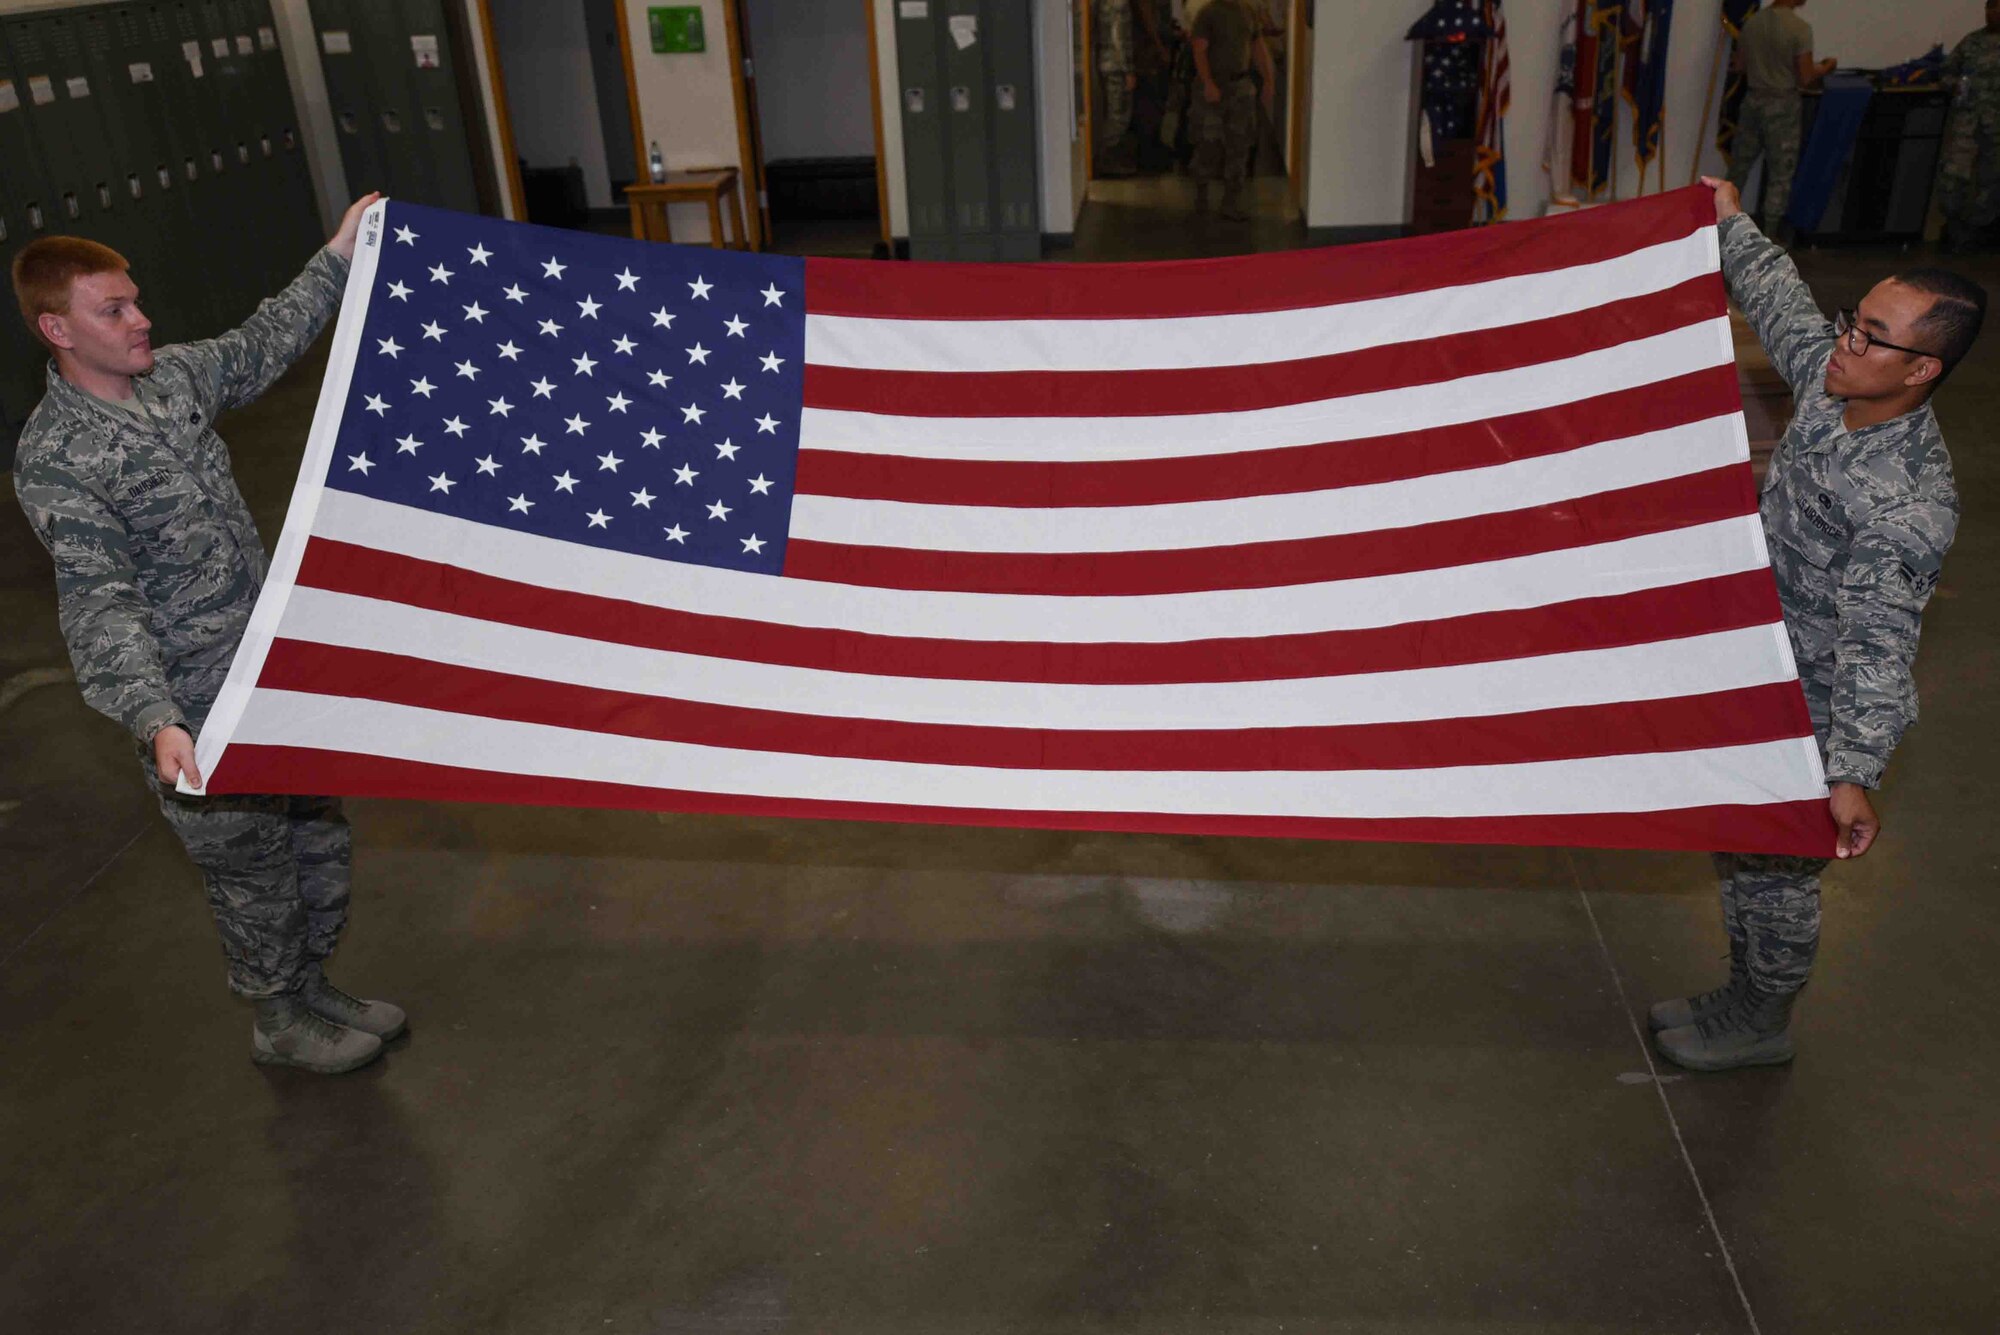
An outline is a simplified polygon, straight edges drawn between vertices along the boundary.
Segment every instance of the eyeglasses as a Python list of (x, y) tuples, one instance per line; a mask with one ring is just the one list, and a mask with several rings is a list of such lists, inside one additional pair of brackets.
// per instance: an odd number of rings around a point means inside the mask
[(1937, 357), (1935, 353), (1889, 342), (1874, 335), (1859, 325), (1856, 311), (1852, 309), (1842, 309), (1837, 312), (1834, 326), (1836, 337), (1844, 340), (1851, 353), (1857, 356), (1865, 356), (1871, 347), (1879, 347), (1903, 352), (1916, 356)]

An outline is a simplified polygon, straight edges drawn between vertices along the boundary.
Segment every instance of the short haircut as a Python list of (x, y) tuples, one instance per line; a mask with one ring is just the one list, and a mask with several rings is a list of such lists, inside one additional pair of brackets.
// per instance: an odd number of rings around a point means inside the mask
[(18, 251), (10, 267), (13, 289), (21, 314), (37, 339), (46, 345), (38, 323), (42, 314), (67, 314), (72, 285), (76, 279), (103, 273), (128, 271), (129, 265), (124, 256), (109, 247), (84, 238), (60, 235), (37, 238)]
[(1958, 273), (1945, 269), (1924, 267), (1904, 271), (1893, 276), (1894, 281), (1934, 298), (1928, 312), (1917, 320), (1915, 328), (1934, 349), (1944, 368), (1937, 381), (1941, 384), (1967, 355), (1981, 330), (1988, 300), (1985, 288)]

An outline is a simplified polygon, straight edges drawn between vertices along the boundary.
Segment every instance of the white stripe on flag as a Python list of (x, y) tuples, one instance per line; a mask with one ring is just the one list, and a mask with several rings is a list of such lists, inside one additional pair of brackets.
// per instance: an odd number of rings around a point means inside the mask
[(1076, 731), (1279, 728), (1391, 723), (1494, 715), (1685, 696), (1779, 682), (1793, 674), (1781, 626), (1757, 626), (1664, 642), (1432, 668), (1310, 678), (1159, 684), (1080, 684), (900, 677), (804, 668), (656, 650), (480, 620), (391, 602), (302, 587), (295, 591), (280, 628), (282, 638), (399, 655), (419, 646), (430, 661), (549, 681), (733, 707), (873, 720)]
[(1623, 594), (1763, 568), (1769, 563), (1760, 520), (1750, 515), (1582, 548), (1570, 548), (1492, 562), (1363, 579), (1267, 588), (1117, 597), (974, 594), (862, 587), (738, 572), (615, 552), (514, 532), (327, 488), (313, 527), (320, 536), (514, 581), (529, 577), (544, 587), (706, 615), (893, 636), (1026, 643), (1166, 643), (1382, 627)]
[(790, 535), (823, 542), (929, 550), (1005, 553), (1114, 552), (1203, 548), (1373, 532), (1520, 510), (1708, 471), (1749, 458), (1747, 435), (1739, 413), (1661, 431), (1487, 467), (1337, 489), (1156, 505), (1050, 508), (935, 505), (802, 494), (795, 497)]
[(345, 752), (497, 772), (720, 793), (978, 809), (1158, 812), (1215, 815), (1384, 818), (1525, 815), (1661, 810), (1722, 804), (1758, 804), (1818, 798), (1810, 738), (1714, 749), (1505, 765), (1398, 771), (1087, 771), (989, 768), (751, 751), (625, 737), (353, 699), (260, 689), (245, 710), (235, 743), (317, 748), (336, 743)]
[(973, 320), (889, 319), (809, 314), (806, 333), (806, 359), (810, 364), (883, 370), (958, 372), (1134, 370), (1279, 363), (1530, 322), (1659, 292), (1714, 270), (1712, 228), (1615, 258), (1562, 270), (1326, 306), (1242, 314), (1124, 319)]
[(1726, 317), (1570, 357), (1440, 382), (1257, 410), (1130, 417), (917, 417), (821, 408), (803, 410), (800, 448), (925, 458), (1081, 463), (1093, 461), (1203, 456), (1364, 438), (1492, 419), (1578, 401), (1606, 390), (1656, 383), (1734, 361), (1733, 342)]

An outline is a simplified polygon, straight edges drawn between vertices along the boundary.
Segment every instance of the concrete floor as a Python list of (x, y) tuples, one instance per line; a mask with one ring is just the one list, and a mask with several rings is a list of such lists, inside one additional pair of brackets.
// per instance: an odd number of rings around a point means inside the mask
[[(0, 1330), (11, 1332), (1203, 1332), (1990, 1332), (2000, 1327), (1999, 1035), (1994, 669), (2000, 612), (2000, 480), (1989, 443), (2000, 414), (2000, 335), (1941, 398), (1967, 519), (1926, 626), (1924, 718), (1892, 772), (1879, 851), (1831, 877), (1821, 972), (1797, 1019), (1803, 1055), (1792, 1069), (1657, 1080), (1634, 1021), (1648, 999), (1711, 983), (1723, 948), (1704, 861), (1696, 856), (1086, 835), (358, 802), (355, 916), (335, 976), (409, 1006), (415, 1033), (372, 1069), (333, 1081), (252, 1066), (193, 872), (145, 800), (123, 738), (46, 670), (63, 666), (44, 559), (8, 496), (0, 502), (0, 845)], [(275, 536), (317, 387), (311, 365), (223, 425), (258, 519)], [(1080, 236), (1082, 259), (1155, 253), (1176, 222), (1140, 215)], [(1901, 256), (1821, 253), (1806, 260), (1829, 307)]]

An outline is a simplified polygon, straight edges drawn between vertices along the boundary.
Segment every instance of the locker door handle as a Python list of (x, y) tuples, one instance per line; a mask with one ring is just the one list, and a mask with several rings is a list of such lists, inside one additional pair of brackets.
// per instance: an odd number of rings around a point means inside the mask
[(68, 216), (73, 220), (78, 219), (81, 212), (76, 193), (72, 192), (64, 192), (62, 197)]
[(26, 214), (32, 228), (36, 231), (42, 231), (46, 225), (42, 209), (38, 202), (30, 202), (26, 209)]
[(109, 211), (112, 206), (112, 192), (107, 182), (97, 182), (97, 188), (101, 209)]

